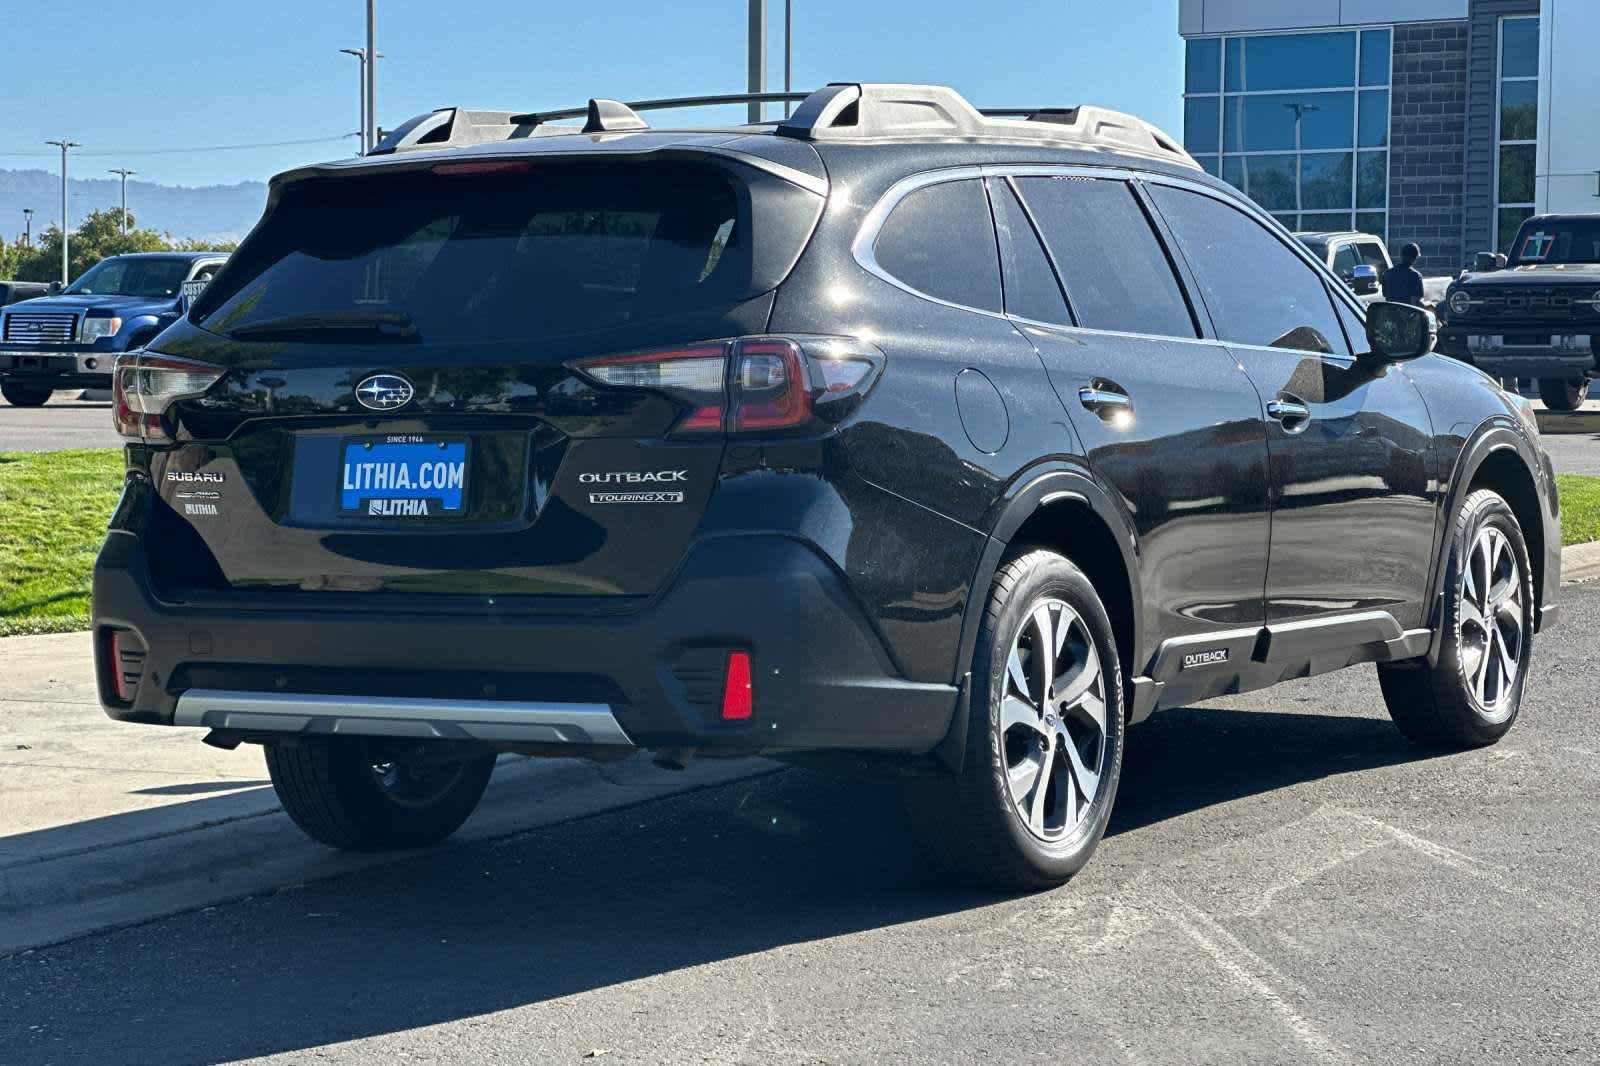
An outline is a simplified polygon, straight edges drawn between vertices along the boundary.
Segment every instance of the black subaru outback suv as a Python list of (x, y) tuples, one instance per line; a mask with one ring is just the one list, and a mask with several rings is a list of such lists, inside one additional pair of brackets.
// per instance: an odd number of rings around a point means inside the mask
[(1528, 406), (1474, 368), (1431, 354), (1433, 318), (1418, 308), (1361, 304), (1286, 232), (1143, 121), (1093, 108), (984, 114), (944, 87), (847, 84), (815, 91), (782, 123), (656, 131), (615, 101), (547, 115), (444, 110), (409, 121), (368, 157), (279, 175), (263, 219), (184, 319), (119, 367), (114, 414), (129, 442), (126, 487), (94, 574), (95, 642), (104, 709), (120, 721), (205, 727), (213, 744), (261, 743), (284, 808), (313, 838), (344, 849), (414, 847), (449, 835), (478, 803), (498, 752), (607, 757), (647, 748), (669, 761), (758, 754), (897, 768), (932, 841), (968, 873), (1004, 886), (1058, 883), (1082, 867), (1104, 831), (1119, 782), (1126, 726), (1162, 708), (1370, 662), (1399, 729), (1427, 746), (1492, 744), (1516, 719), (1537, 630), (1554, 619), (1559, 566), (1556, 493)]

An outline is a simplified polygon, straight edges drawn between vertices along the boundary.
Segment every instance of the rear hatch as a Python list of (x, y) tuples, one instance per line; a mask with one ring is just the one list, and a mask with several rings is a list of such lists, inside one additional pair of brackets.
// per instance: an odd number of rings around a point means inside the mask
[(267, 214), (181, 323), (159, 338), (160, 356), (221, 368), (215, 385), (172, 404), (148, 460), (159, 500), (145, 542), (159, 590), (172, 596), (259, 588), (327, 597), (375, 593), (641, 598), (661, 587), (685, 553), (716, 482), (724, 445), (721, 400), (729, 339), (765, 330), (774, 288), (792, 267), (820, 214), (822, 195), (727, 156), (454, 159), (454, 155), (342, 173), (310, 175), (275, 187)]

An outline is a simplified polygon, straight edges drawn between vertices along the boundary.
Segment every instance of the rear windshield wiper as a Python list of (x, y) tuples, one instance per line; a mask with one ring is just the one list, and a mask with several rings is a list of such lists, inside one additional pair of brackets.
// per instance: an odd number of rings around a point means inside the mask
[(376, 339), (400, 341), (418, 341), (420, 336), (409, 314), (398, 311), (368, 311), (356, 309), (305, 313), (264, 320), (240, 326), (228, 331), (228, 336), (237, 339), (291, 338), (315, 333), (321, 339), (328, 339), (327, 334), (351, 334), (362, 339)]

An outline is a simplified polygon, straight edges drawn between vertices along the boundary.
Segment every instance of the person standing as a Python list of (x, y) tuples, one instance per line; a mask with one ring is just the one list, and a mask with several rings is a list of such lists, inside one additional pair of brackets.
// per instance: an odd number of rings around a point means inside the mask
[(1383, 274), (1381, 282), (1383, 296), (1386, 301), (1405, 303), (1421, 307), (1424, 301), (1424, 286), (1422, 276), (1415, 266), (1421, 255), (1420, 247), (1414, 243), (1407, 243), (1400, 251), (1399, 261)]

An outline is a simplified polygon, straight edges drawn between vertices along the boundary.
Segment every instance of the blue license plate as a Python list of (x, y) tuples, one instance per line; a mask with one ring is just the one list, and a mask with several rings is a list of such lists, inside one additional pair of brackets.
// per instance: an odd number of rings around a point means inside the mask
[(348, 439), (343, 444), (339, 486), (339, 510), (342, 515), (378, 518), (427, 518), (460, 516), (465, 513), (468, 441), (460, 439), (440, 439), (414, 435)]

